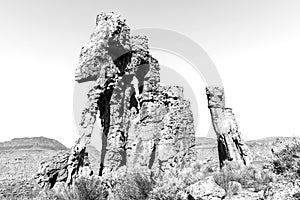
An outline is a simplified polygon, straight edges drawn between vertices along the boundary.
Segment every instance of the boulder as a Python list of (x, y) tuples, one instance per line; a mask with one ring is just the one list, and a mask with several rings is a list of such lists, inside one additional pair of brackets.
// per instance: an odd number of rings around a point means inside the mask
[(201, 199), (205, 200), (212, 199), (220, 199), (224, 197), (225, 197), (226, 193), (224, 189), (215, 183), (213, 176), (209, 176), (191, 185), (187, 188), (186, 187), (186, 191), (190, 194), (196, 199)]

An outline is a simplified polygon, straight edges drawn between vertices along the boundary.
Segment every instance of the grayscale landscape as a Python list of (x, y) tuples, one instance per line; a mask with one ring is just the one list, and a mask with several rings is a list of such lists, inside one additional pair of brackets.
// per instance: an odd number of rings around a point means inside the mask
[[(79, 114), (75, 112), (79, 120), (77, 124), (78, 138), (71, 148), (65, 146), (59, 141), (45, 137), (21, 137), (0, 143), (0, 199), (20, 199), (101, 200), (105, 199), (114, 200), (238, 200), (300, 200), (300, 138), (276, 136), (253, 140), (245, 140), (238, 124), (243, 120), (234, 114), (234, 107), (229, 109), (224, 87), (220, 82), (209, 84), (200, 92), (207, 97), (206, 105), (214, 137), (198, 137), (196, 133), (191, 101), (185, 97), (184, 88), (179, 85), (162, 85), (159, 60), (151, 54), (151, 40), (145, 35), (133, 34), (125, 18), (114, 12), (102, 12), (96, 16), (96, 25), (88, 40), (81, 49), (75, 79), (77, 87), (90, 85), (74, 92), (74, 101), (84, 100), (76, 105), (83, 105)], [(95, 134), (100, 138), (94, 140)]]

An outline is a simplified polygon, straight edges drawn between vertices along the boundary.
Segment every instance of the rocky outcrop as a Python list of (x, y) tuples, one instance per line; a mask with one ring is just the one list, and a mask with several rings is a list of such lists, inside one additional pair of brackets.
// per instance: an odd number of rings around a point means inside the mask
[(76, 81), (81, 82), (88, 80), (95, 80), (95, 87), (88, 93), (89, 101), (86, 108), (83, 112), (80, 128), (81, 137), (79, 141), (85, 145), (89, 142), (93, 125), (96, 119), (96, 114), (100, 112), (100, 118), (103, 129), (102, 134), (102, 145), (99, 176), (107, 172), (117, 170), (120, 166), (156, 168), (162, 170), (180, 163), (186, 158), (193, 159), (190, 148), (194, 143), (194, 134), (193, 119), (189, 102), (183, 99), (183, 89), (176, 86), (165, 87), (159, 85), (160, 78), (158, 61), (149, 54), (148, 39), (144, 36), (130, 36), (129, 28), (120, 16), (112, 13), (102, 13), (97, 17), (96, 28), (86, 46), (82, 48), (79, 67), (76, 74)]
[(64, 182), (68, 185), (72, 184), (74, 180), (78, 177), (82, 175), (86, 175), (88, 176), (93, 174), (89, 167), (89, 162), (86, 151), (85, 153), (86, 148), (81, 148), (81, 151), (61, 151), (59, 152), (49, 160), (46, 160), (41, 162), (37, 173), (33, 177), (37, 182), (41, 188), (48, 189), (52, 189), (57, 182)]
[[(81, 50), (79, 64), (75, 78), (78, 83), (93, 81), (95, 86), (88, 92), (88, 101), (85, 108), (82, 112), (82, 117), (79, 126), (80, 137), (71, 151), (68, 160), (63, 162), (68, 167), (68, 175), (67, 182), (71, 182), (72, 177), (76, 177), (79, 168), (88, 165), (87, 155), (85, 149), (90, 140), (98, 114), (102, 125), (102, 147), (101, 151), (99, 175), (116, 170), (123, 166), (135, 168), (143, 167), (162, 171), (175, 166), (183, 166), (196, 158), (192, 148), (195, 142), (193, 118), (189, 102), (183, 98), (183, 88), (176, 86), (160, 86), (159, 62), (149, 54), (148, 39), (144, 36), (131, 36), (129, 27), (125, 24), (125, 20), (115, 13), (101, 13), (96, 20), (96, 27), (89, 40)], [(86, 163), (78, 161), (79, 157), (85, 157)]]
[(249, 151), (247, 147), (243, 141), (237, 125), (236, 120), (231, 108), (225, 108), (225, 97), (223, 88), (215, 87), (207, 87), (206, 92), (208, 100), (208, 107), (210, 110), (212, 121), (213, 126), (217, 136), (219, 160), (221, 168), (224, 164), (225, 160), (238, 162), (239, 163), (248, 164), (250, 161)]
[(194, 197), (192, 198), (199, 199), (223, 199), (226, 195), (226, 193), (224, 189), (215, 183), (214, 178), (211, 176), (209, 176), (191, 185), (187, 188), (186, 187), (186, 191)]

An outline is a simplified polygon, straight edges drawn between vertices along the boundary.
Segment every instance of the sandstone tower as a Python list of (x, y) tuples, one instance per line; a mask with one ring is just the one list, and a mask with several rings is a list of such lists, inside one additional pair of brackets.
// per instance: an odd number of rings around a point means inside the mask
[(248, 164), (250, 161), (248, 150), (241, 137), (236, 120), (231, 108), (225, 108), (225, 100), (224, 89), (219, 87), (207, 87), (206, 91), (208, 102), (208, 107), (210, 110), (212, 122), (215, 132), (217, 136), (218, 148), (220, 167), (224, 165), (225, 160), (238, 162), (239, 163)]
[(122, 17), (114, 13), (102, 13), (97, 16), (95, 29), (87, 43), (82, 47), (75, 79), (78, 83), (93, 82), (95, 86), (87, 93), (88, 101), (82, 113), (79, 129), (80, 137), (72, 149), (68, 156), (57, 156), (65, 161), (56, 161), (61, 164), (58, 170), (53, 170), (53, 165), (44, 162), (40, 176), (48, 176), (44, 171), (57, 171), (57, 180), (65, 180), (69, 185), (80, 172), (82, 168), (88, 168), (89, 164), (87, 153), (85, 152), (86, 146), (90, 141), (94, 125), (99, 116), (102, 128), (100, 133), (102, 140), (102, 144), (99, 175), (115, 171), (122, 167), (141, 168), (164, 171), (171, 167), (183, 166), (196, 159), (192, 148), (195, 142), (195, 136), (192, 112), (190, 108), (190, 102), (184, 99), (183, 88), (176, 86), (160, 86), (160, 67), (158, 61), (150, 55), (147, 38), (141, 35), (131, 36), (129, 28)]

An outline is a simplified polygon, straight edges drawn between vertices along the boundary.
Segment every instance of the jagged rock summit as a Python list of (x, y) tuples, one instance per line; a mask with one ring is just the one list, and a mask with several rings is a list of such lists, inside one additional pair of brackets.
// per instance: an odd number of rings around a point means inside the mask
[(85, 146), (89, 142), (98, 111), (99, 112), (102, 126), (102, 145), (100, 169), (99, 174), (116, 170), (123, 165), (134, 167), (138, 166), (151, 168), (155, 167), (163, 170), (176, 164), (183, 159), (183, 155), (194, 143), (194, 134), (193, 119), (189, 102), (183, 99), (183, 88), (176, 86), (160, 86), (159, 64), (157, 60), (150, 55), (148, 45), (148, 39), (144, 36), (131, 36), (129, 27), (119, 15), (112, 13), (103, 13), (97, 16), (96, 28), (89, 41), (81, 50), (79, 66), (76, 72), (76, 82), (95, 81), (95, 87), (88, 93), (89, 101), (83, 113), (80, 125), (81, 146)]
[[(102, 13), (97, 16), (95, 29), (90, 38), (81, 50), (79, 64), (76, 73), (75, 80), (79, 83), (90, 81), (94, 82), (94, 86), (88, 93), (88, 101), (83, 111), (79, 128), (80, 138), (72, 149), (67, 162), (64, 156), (64, 171), (67, 167), (68, 175), (57, 170), (55, 177), (52, 173), (40, 173), (41, 180), (47, 180), (50, 176), (58, 180), (65, 180), (69, 184), (80, 173), (80, 169), (89, 165), (86, 150), (86, 146), (90, 141), (93, 128), (99, 114), (102, 127), (101, 134), (102, 144), (99, 175), (117, 170), (123, 166), (134, 168), (145, 168), (162, 171), (179, 165), (183, 166), (196, 159), (192, 148), (195, 142), (193, 119), (189, 101), (185, 100), (183, 96), (183, 88), (176, 86), (160, 86), (159, 62), (149, 54), (148, 38), (140, 35), (134, 36), (130, 35), (130, 29), (120, 15), (113, 13)], [(41, 167), (43, 172), (52, 167)], [(56, 159), (53, 163), (62, 163)], [(64, 174), (62, 179), (59, 174)]]

